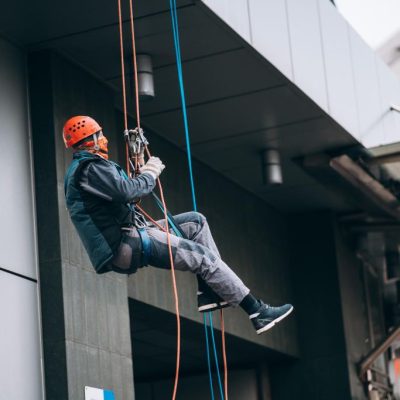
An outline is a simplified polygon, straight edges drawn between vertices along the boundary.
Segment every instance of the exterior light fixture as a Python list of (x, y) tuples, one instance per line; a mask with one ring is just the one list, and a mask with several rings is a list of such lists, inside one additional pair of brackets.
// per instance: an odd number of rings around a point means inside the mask
[(279, 185), (283, 183), (283, 182), (280, 153), (277, 149), (266, 149), (261, 152), (262, 171), (263, 183), (266, 185)]
[(142, 54), (137, 54), (138, 86), (139, 96), (141, 100), (147, 100), (151, 99), (155, 97), (154, 81), (153, 72), (152, 59), (150, 55)]

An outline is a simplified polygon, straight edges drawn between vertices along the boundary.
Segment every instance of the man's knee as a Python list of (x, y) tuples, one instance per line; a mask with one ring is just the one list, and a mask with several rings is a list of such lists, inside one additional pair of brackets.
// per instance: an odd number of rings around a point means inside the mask
[(189, 211), (175, 216), (176, 219), (179, 224), (190, 223), (188, 222), (196, 223), (202, 225), (206, 222), (206, 217), (202, 214), (198, 212), (194, 211)]
[(193, 212), (194, 215), (193, 218), (194, 221), (199, 223), (200, 225), (204, 225), (207, 221), (206, 217), (201, 213), (197, 212)]

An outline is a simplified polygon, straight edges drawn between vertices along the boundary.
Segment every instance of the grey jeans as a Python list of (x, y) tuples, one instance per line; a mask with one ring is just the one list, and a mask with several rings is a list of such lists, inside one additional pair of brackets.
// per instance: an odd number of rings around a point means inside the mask
[[(188, 240), (171, 234), (170, 237), (175, 269), (182, 271), (190, 271), (200, 276), (216, 294), (233, 306), (237, 306), (250, 291), (235, 273), (222, 260), (209, 228), (206, 218), (202, 214), (195, 212), (188, 212), (174, 216), (175, 221), (181, 228)], [(132, 273), (142, 266), (141, 240), (137, 231), (133, 228), (124, 233), (118, 253), (112, 261), (112, 270), (121, 273)], [(152, 226), (146, 228), (150, 239), (151, 247), (151, 252), (149, 260), (150, 265), (158, 268), (169, 269), (170, 265), (166, 233)], [(164, 221), (157, 221), (160, 225), (165, 226)]]

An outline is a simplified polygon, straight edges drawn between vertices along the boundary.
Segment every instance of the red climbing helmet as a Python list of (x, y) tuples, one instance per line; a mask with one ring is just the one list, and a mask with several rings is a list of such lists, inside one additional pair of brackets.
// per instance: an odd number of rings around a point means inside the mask
[(102, 128), (93, 118), (86, 116), (74, 116), (66, 121), (63, 130), (63, 137), (65, 145), (68, 148), (73, 146), (80, 141), (102, 130)]

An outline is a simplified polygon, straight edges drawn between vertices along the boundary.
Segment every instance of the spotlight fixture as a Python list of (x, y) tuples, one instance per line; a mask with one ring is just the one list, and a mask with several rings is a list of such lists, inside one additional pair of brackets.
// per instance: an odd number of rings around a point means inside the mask
[(141, 100), (148, 100), (154, 98), (155, 96), (154, 82), (153, 73), (152, 59), (150, 55), (142, 54), (137, 54), (138, 84), (139, 96)]
[(283, 183), (282, 171), (280, 155), (279, 151), (276, 149), (266, 149), (261, 152), (262, 171), (263, 181), (264, 185), (279, 185)]

